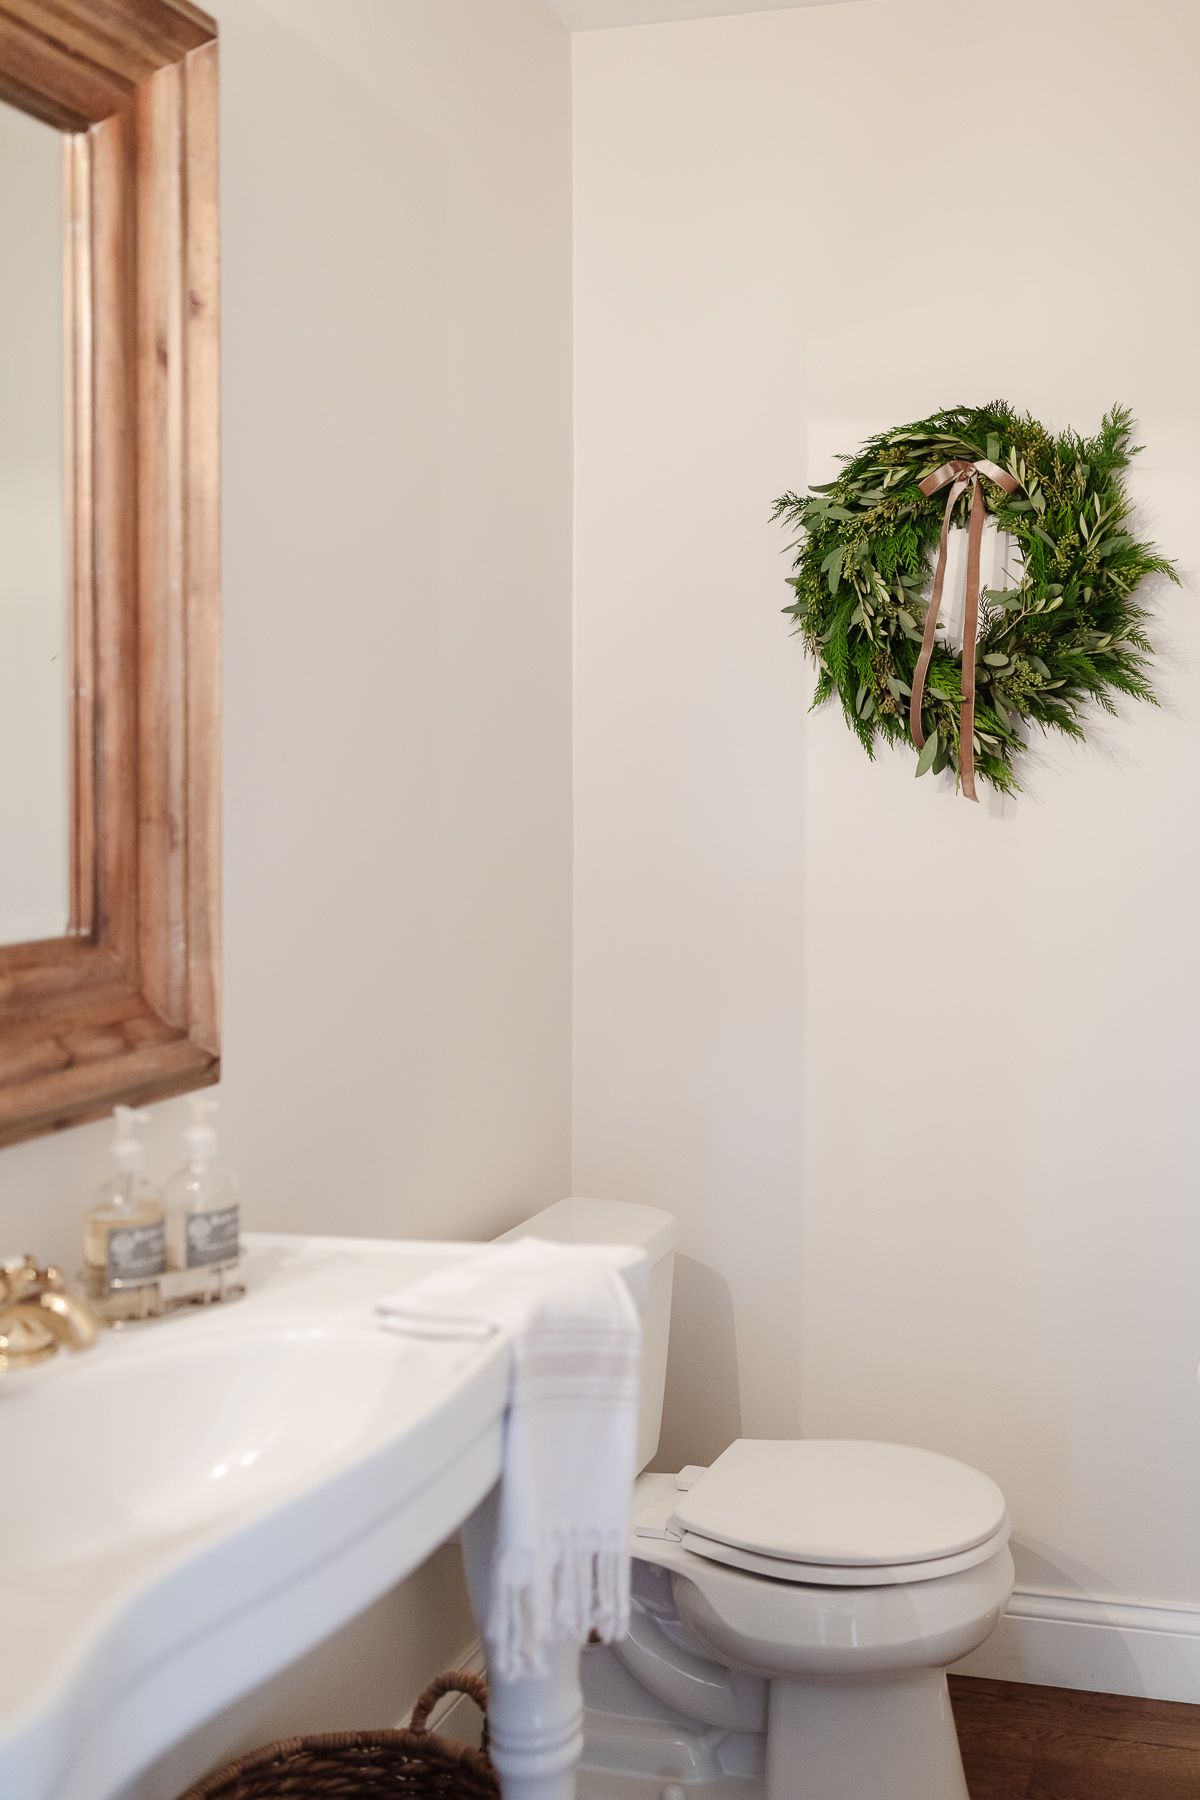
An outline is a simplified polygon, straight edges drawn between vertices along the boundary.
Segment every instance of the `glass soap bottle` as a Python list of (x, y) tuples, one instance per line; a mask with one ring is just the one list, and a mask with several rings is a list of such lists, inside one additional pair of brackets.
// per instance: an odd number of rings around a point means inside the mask
[(166, 1251), (164, 1205), (158, 1191), (142, 1176), (145, 1149), (137, 1130), (149, 1123), (149, 1115), (120, 1104), (114, 1108), (115, 1134), (111, 1149), (114, 1171), (84, 1219), (84, 1267), (94, 1290), (101, 1293), (140, 1286), (159, 1280), (166, 1268)]
[(230, 1172), (216, 1164), (217, 1134), (211, 1121), (218, 1109), (216, 1101), (198, 1094), (191, 1099), (192, 1122), (183, 1134), (185, 1165), (168, 1181), (166, 1193), (168, 1263), (173, 1270), (207, 1270), (214, 1273), (235, 1268), (240, 1258), (240, 1203), (237, 1183)]

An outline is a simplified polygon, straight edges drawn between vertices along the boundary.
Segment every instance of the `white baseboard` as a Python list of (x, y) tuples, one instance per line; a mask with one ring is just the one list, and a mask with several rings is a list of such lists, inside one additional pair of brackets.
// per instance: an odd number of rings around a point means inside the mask
[(1168, 1605), (1149, 1606), (1018, 1588), (1000, 1625), (986, 1645), (956, 1666), (956, 1673), (1026, 1683), (1200, 1704), (1200, 1607)]

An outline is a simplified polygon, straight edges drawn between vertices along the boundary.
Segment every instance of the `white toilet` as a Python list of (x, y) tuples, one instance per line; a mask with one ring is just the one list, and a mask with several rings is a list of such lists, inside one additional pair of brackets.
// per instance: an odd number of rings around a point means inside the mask
[[(987, 1476), (948, 1457), (899, 1445), (843, 1440), (737, 1440), (708, 1468), (641, 1476), (634, 1498), (632, 1630), (622, 1644), (585, 1652), (583, 1678), (587, 1720), (581, 1790), (587, 1800), (621, 1800), (701, 1784), (706, 1800), (765, 1793), (766, 1800), (969, 1800), (946, 1684), (946, 1669), (985, 1640), (1004, 1614), (1014, 1579), (1004, 1498)], [(660, 1431), (677, 1221), (668, 1212), (626, 1203), (570, 1199), (551, 1207), (511, 1233), (582, 1242), (634, 1243), (647, 1253), (640, 1464), (653, 1459)]]

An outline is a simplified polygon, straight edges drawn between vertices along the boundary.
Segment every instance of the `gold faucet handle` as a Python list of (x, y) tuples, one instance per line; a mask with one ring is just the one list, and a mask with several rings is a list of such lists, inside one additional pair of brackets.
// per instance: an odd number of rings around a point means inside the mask
[(42, 1361), (61, 1346), (78, 1351), (93, 1346), (103, 1324), (86, 1300), (68, 1291), (60, 1272), (52, 1266), (43, 1267), (31, 1256), (0, 1263), (0, 1374)]
[(52, 1266), (42, 1267), (32, 1255), (9, 1260), (0, 1265), (0, 1300), (12, 1302), (35, 1296), (41, 1293), (62, 1291), (65, 1285), (60, 1271)]

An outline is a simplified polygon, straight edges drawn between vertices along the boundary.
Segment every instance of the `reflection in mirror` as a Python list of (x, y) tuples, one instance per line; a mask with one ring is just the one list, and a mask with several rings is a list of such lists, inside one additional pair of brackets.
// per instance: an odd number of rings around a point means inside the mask
[(66, 505), (64, 489), (63, 138), (52, 128), (0, 102), (0, 944), (63, 936), (68, 929), (70, 846), (69, 754), (70, 650), (68, 634)]

